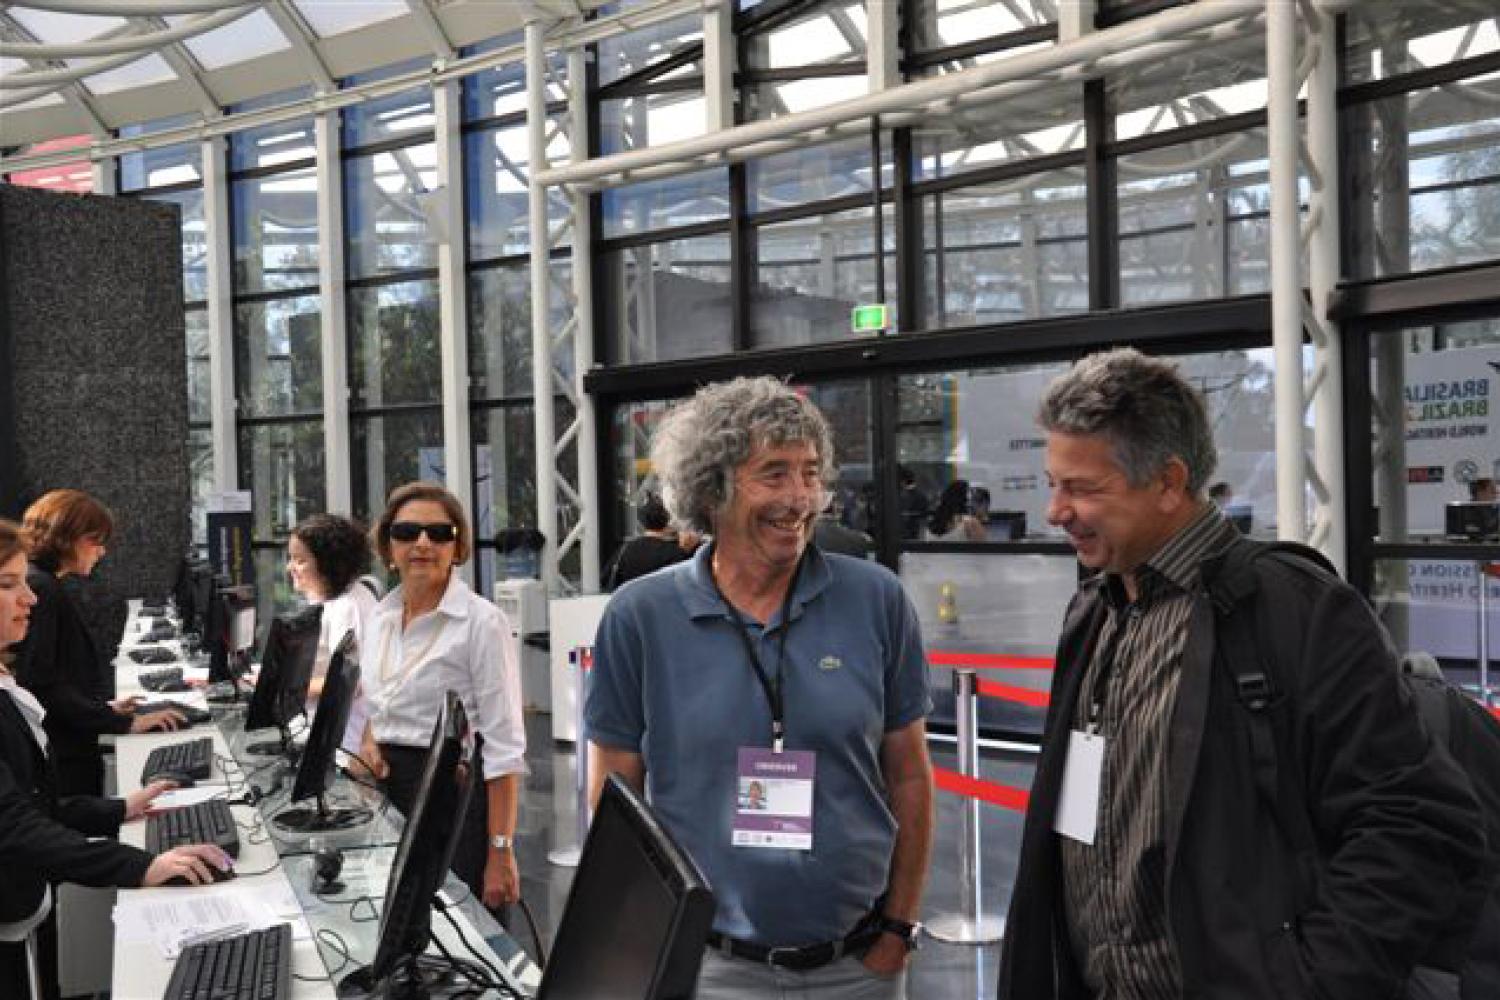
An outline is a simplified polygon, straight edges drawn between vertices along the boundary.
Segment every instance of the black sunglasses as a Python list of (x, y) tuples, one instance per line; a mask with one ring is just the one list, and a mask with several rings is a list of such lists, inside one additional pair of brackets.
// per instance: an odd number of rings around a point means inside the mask
[(425, 523), (410, 521), (397, 521), (390, 525), (389, 536), (392, 540), (405, 543), (415, 542), (424, 531), (434, 544), (445, 544), (455, 541), (457, 536), (457, 525), (445, 522)]

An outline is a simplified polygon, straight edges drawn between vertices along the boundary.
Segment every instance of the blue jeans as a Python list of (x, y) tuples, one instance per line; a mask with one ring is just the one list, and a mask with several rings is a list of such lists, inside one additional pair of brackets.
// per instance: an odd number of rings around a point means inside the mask
[(881, 976), (868, 969), (857, 956), (848, 956), (820, 968), (805, 972), (795, 972), (736, 958), (728, 958), (714, 948), (705, 951), (695, 998), (699, 1000), (905, 1000), (907, 971), (889, 977)]

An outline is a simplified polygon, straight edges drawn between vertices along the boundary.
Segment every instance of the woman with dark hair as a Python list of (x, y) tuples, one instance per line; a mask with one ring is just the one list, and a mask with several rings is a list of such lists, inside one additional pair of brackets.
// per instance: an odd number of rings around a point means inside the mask
[(943, 490), (927, 522), (925, 541), (983, 541), (987, 537), (984, 528), (970, 512), (970, 486), (966, 480), (959, 479), (952, 482)]
[(315, 698), (321, 693), (322, 683), (332, 651), (347, 632), (354, 631), (357, 650), (362, 650), (366, 624), (374, 613), (377, 603), (376, 593), (362, 578), (371, 568), (370, 540), (362, 525), (348, 517), (324, 513), (310, 516), (293, 528), (288, 543), (288, 573), (293, 589), (313, 604), (322, 605), (321, 629), (310, 695)]
[(108, 838), (115, 837), (122, 822), (142, 816), (151, 800), (171, 785), (158, 781), (121, 799), (60, 795), (50, 757), (51, 741), (42, 721), (46, 710), (11, 674), (8, 649), (25, 638), (38, 601), (28, 584), (26, 539), (17, 524), (0, 519), (0, 998), (40, 998), (31, 988), (28, 967), (33, 965), (41, 985), (40, 997), (58, 996), (52, 885), (61, 882), (120, 887), (158, 886), (177, 878), (190, 885), (212, 882), (209, 865), (226, 871), (231, 861), (218, 847), (199, 845), (181, 847), (156, 857)]
[(51, 741), (60, 795), (99, 795), (103, 793), (103, 760), (98, 741), (100, 734), (118, 734), (177, 729), (185, 720), (173, 711), (132, 714), (138, 699), (109, 700), (110, 692), (103, 674), (105, 666), (78, 604), (62, 583), (69, 575), (86, 579), (106, 552), (114, 525), (113, 515), (100, 502), (80, 490), (64, 489), (48, 492), (25, 511), (24, 524), (32, 544), (32, 561), (27, 581), (36, 598), (27, 639), (17, 650), (16, 677), (46, 708), (45, 728)]
[(461, 503), (438, 484), (417, 482), (394, 489), (372, 533), (378, 558), (399, 577), (399, 584), (378, 604), (361, 660), (362, 684), (371, 712), (360, 756), (385, 784), (391, 802), (406, 814), (414, 803), (432, 730), (448, 692), (459, 696), (478, 741), (484, 795), (476, 794), (459, 835), (451, 868), (489, 908), (497, 911), (519, 899), (520, 884), (513, 844), (525, 747), (519, 672), (505, 617), (495, 604), (474, 592), (454, 569), (468, 560), (473, 537)]
[(670, 521), (670, 515), (658, 493), (648, 492), (637, 509), (636, 516), (643, 533), (626, 541), (607, 566), (603, 576), (605, 590), (612, 591), (631, 580), (684, 560), (690, 556), (691, 548), (684, 547)]

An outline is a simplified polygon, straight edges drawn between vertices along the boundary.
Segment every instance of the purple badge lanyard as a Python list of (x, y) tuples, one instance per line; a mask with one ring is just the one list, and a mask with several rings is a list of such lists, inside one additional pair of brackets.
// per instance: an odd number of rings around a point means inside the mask
[(710, 575), (717, 593), (733, 620), (754, 673), (768, 702), (772, 716), (772, 748), (774, 753), (781, 754), (784, 748), (785, 727), (783, 685), (787, 638), (790, 630), (790, 610), (792, 599), (805, 557), (805, 550), (798, 562), (787, 588), (781, 611), (782, 632), (780, 638), (776, 675), (769, 679), (756, 652), (747, 625), (731, 602), (726, 598), (713, 575), (710, 561)]

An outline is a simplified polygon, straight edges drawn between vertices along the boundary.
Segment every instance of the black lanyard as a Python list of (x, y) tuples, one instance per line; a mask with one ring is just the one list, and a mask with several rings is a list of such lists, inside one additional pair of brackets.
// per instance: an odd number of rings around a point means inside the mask
[(1103, 709), (1111, 673), (1116, 664), (1121, 643), (1129, 623), (1139, 617), (1141, 612), (1138, 605), (1132, 604), (1116, 614), (1115, 628), (1099, 660), (1099, 667), (1089, 686), (1089, 708), (1086, 731), (1096, 735), (1101, 729)]
[(772, 714), (772, 748), (774, 753), (780, 754), (784, 748), (785, 720), (783, 686), (787, 639), (790, 629), (790, 610), (793, 596), (805, 555), (799, 560), (787, 588), (781, 610), (781, 631), (776, 673), (769, 678), (757, 654), (747, 625), (731, 602), (726, 598), (710, 570), (715, 589), (735, 624), (753, 671), (762, 688)]

